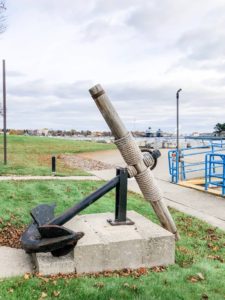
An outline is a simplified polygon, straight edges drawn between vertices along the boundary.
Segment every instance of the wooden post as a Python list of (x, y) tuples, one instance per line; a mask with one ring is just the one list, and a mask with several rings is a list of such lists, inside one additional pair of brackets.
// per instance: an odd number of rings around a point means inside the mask
[[(133, 166), (137, 172), (136, 180), (146, 200), (150, 202), (162, 225), (168, 230), (175, 234), (176, 239), (178, 239), (178, 235), (177, 231), (176, 226), (168, 210), (163, 201), (160, 191), (155, 183), (153, 176), (149, 169), (148, 171), (143, 159), (138, 159), (138, 163), (133, 164)], [(110, 101), (102, 87), (98, 84), (90, 89), (89, 91), (96, 104), (113, 134), (116, 140), (119, 140), (126, 137), (128, 134), (128, 132), (122, 121)], [(140, 150), (136, 145), (135, 140), (134, 142), (136, 147), (134, 147), (136, 152), (136, 157), (143, 157)], [(122, 153), (123, 152), (121, 149), (120, 151), (125, 160), (126, 154)], [(129, 149), (124, 149), (125, 152), (129, 151)], [(151, 185), (150, 189), (148, 188), (150, 183)]]

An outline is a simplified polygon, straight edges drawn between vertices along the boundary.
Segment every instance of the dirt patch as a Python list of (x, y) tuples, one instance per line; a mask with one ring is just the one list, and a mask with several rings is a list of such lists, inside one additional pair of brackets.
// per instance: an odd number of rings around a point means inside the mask
[[(167, 267), (163, 266), (157, 266), (159, 267), (155, 267), (149, 268), (141, 267), (137, 269), (131, 269), (127, 268), (120, 270), (111, 271), (107, 271), (92, 273), (88, 273), (78, 274), (74, 273), (64, 274), (60, 273), (55, 275), (47, 275), (45, 276), (41, 274), (37, 273), (33, 274), (29, 273), (24, 274), (25, 279), (30, 279), (28, 278), (36, 277), (42, 280), (47, 283), (52, 281), (54, 285), (57, 284), (56, 280), (61, 279), (70, 279), (84, 277), (96, 278), (111, 277), (132, 277), (137, 279), (138, 278), (142, 276), (146, 275), (151, 272), (158, 273), (167, 271)], [(136, 285), (129, 285), (128, 283), (124, 283), (124, 287), (129, 288), (136, 290), (137, 289)], [(100, 288), (104, 286), (104, 283), (99, 282), (95, 285)]]
[(17, 226), (10, 224), (12, 223), (8, 223), (3, 227), (5, 228), (0, 228), (0, 246), (7, 246), (12, 248), (16, 248), (20, 249), (21, 247), (20, 238), (25, 229), (25, 227), (15, 227)]
[(40, 165), (49, 165), (50, 167), (51, 163), (51, 155), (45, 154), (39, 154), (37, 158), (39, 166)]
[(79, 156), (75, 155), (60, 155), (60, 156), (56, 158), (60, 158), (65, 164), (67, 166), (71, 168), (80, 169), (87, 171), (96, 170), (102, 170), (115, 168), (115, 166), (110, 164), (108, 164), (95, 160), (87, 158), (83, 158)]

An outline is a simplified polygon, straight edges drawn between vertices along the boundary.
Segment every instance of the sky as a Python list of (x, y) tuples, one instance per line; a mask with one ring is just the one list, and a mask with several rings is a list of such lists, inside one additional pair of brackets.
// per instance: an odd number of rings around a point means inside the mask
[(0, 37), (0, 59), (6, 59), (7, 79), (7, 98), (8, 128), (36, 128), (90, 130), (109, 130), (89, 94), (88, 90), (97, 83), (101, 84), (129, 130), (146, 130), (149, 126), (156, 130), (160, 128), (166, 131), (175, 132), (176, 122), (176, 91), (181, 87), (180, 100), (180, 130), (184, 133), (212, 131), (215, 124), (225, 122), (225, 0), (219, 0), (93, 0), (19, 0), (6, 0), (7, 29)]

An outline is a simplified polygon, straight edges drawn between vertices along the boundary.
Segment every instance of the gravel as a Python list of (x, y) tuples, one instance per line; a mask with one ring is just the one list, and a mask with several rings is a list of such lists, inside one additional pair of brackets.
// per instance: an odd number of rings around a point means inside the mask
[(85, 158), (75, 155), (60, 155), (60, 159), (67, 165), (70, 167), (85, 170), (85, 171), (100, 170), (111, 169), (115, 167), (114, 165), (104, 163), (96, 160)]

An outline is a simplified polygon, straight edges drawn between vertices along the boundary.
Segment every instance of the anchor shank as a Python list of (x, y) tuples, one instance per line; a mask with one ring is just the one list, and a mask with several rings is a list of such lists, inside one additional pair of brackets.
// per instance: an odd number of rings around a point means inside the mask
[(71, 208), (69, 209), (61, 215), (51, 220), (48, 224), (51, 225), (62, 225), (67, 222), (77, 214), (88, 206), (96, 201), (104, 195), (111, 190), (116, 187), (119, 182), (120, 178), (119, 176), (116, 176), (104, 185), (91, 194), (86, 197), (82, 201)]

